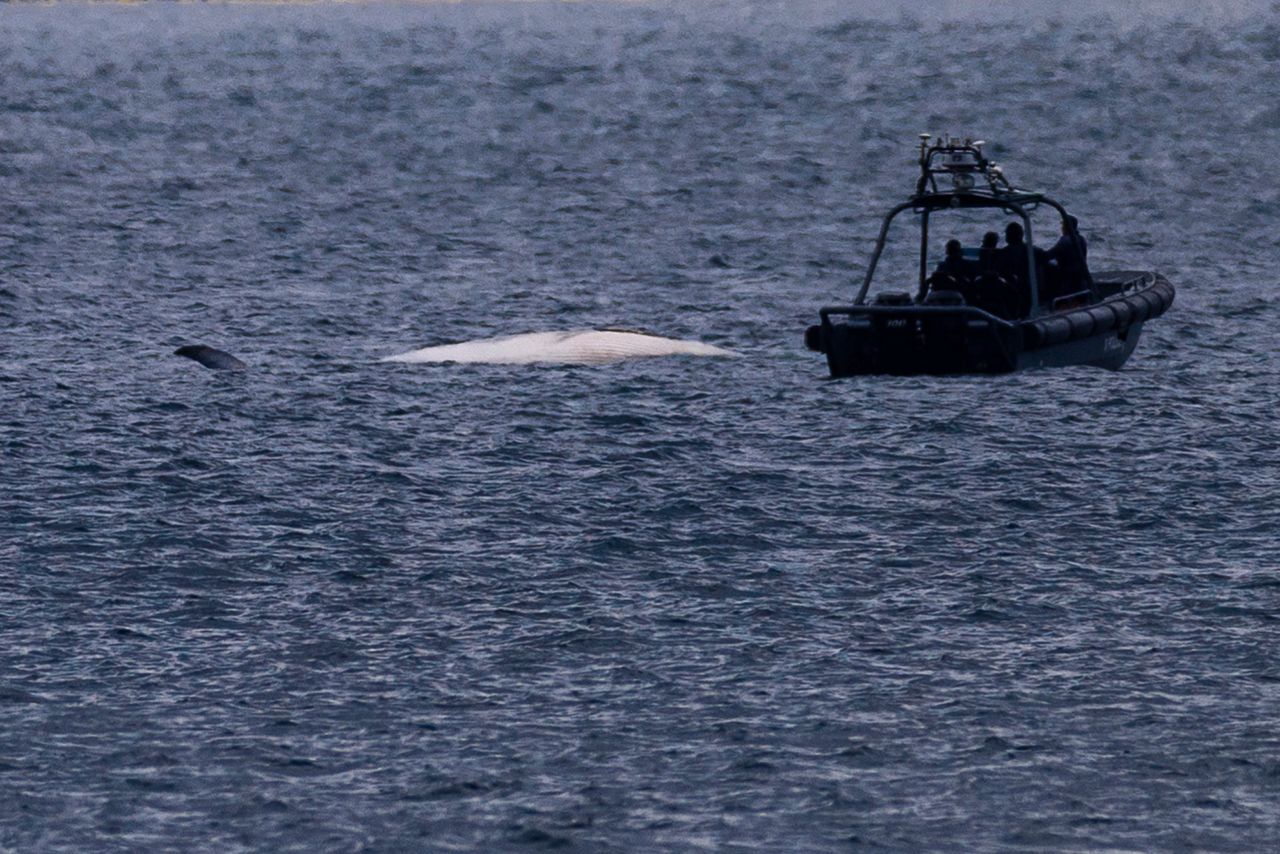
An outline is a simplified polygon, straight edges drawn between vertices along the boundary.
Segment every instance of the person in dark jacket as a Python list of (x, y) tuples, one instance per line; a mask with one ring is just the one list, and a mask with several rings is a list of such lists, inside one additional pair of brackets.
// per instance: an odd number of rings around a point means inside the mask
[(978, 267), (981, 273), (994, 272), (999, 273), (998, 257), (999, 253), (998, 246), (999, 235), (993, 231), (989, 231), (984, 234), (979, 251)]
[[(1005, 230), (1006, 244), (1001, 250), (998, 258), (1000, 274), (1022, 291), (1028, 290), (1030, 280), (1029, 276), (1027, 246), (1024, 241), (1024, 230), (1020, 223), (1012, 222), (1007, 225)], [(1039, 274), (1046, 260), (1044, 250), (1033, 247), (1038, 283), (1043, 279)]]
[(945, 257), (939, 264), (930, 278), (931, 290), (962, 290), (978, 272), (976, 264), (964, 258), (962, 245), (957, 239), (951, 239), (945, 245)]
[(974, 282), (971, 303), (1000, 317), (1008, 319), (1025, 316), (1028, 304), (1025, 286), (1019, 288), (1016, 283), (1006, 278), (1001, 249), (998, 247), (999, 237), (995, 231), (988, 231), (983, 236), (977, 264), (978, 272)]
[(934, 273), (945, 273), (957, 279), (966, 279), (973, 278), (973, 274), (978, 272), (978, 265), (964, 257), (964, 248), (957, 239), (951, 239), (947, 241), (946, 256), (938, 266)]
[(1088, 248), (1086, 239), (1078, 232), (1078, 220), (1073, 216), (1067, 216), (1062, 223), (1062, 234), (1058, 241), (1045, 255), (1051, 271), (1050, 277), (1053, 281), (1057, 295), (1075, 292), (1082, 289), (1086, 285), (1087, 259)]

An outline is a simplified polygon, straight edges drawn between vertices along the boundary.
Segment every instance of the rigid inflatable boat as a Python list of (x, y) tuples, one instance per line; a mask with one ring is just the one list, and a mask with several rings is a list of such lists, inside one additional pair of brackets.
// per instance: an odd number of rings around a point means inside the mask
[[(913, 196), (887, 213), (860, 289), (851, 305), (820, 308), (820, 323), (805, 330), (808, 348), (826, 355), (832, 377), (866, 374), (947, 374), (1000, 373), (1029, 368), (1082, 365), (1119, 369), (1134, 351), (1145, 322), (1161, 315), (1171, 306), (1175, 294), (1172, 285), (1158, 273), (1138, 271), (1088, 271), (1087, 245), (1079, 235), (1075, 220), (1061, 204), (1043, 193), (1015, 188), (1005, 178), (1001, 169), (982, 154), (982, 142), (947, 138), (931, 143), (929, 134), (921, 134), (919, 163), (922, 170)], [(930, 215), (984, 209), (1020, 220), (1026, 246), (1010, 242), (1003, 249), (981, 250), (952, 247), (957, 256), (930, 275), (928, 254)], [(894, 219), (905, 212), (917, 216), (920, 234), (917, 288), (912, 292), (882, 292), (867, 298)], [(1050, 253), (1034, 248), (1031, 214), (1044, 207), (1053, 210), (1061, 220), (1063, 237)]]

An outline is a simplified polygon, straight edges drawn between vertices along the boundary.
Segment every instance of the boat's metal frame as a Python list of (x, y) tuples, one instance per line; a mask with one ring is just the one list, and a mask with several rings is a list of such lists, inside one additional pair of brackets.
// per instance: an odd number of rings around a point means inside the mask
[[(1042, 204), (1057, 212), (1066, 230), (1074, 230), (1074, 221), (1062, 204), (1041, 192), (1018, 189), (1008, 182), (999, 166), (982, 155), (982, 141), (946, 138), (932, 143), (929, 134), (921, 134), (919, 158), (921, 173), (913, 197), (889, 210), (882, 223), (861, 287), (851, 305), (822, 307), (819, 312), (821, 324), (806, 331), (809, 348), (826, 353), (833, 376), (875, 373), (907, 374), (994, 373), (1030, 368), (1083, 364), (1118, 369), (1134, 350), (1144, 321), (1160, 314), (1173, 302), (1173, 286), (1155, 273), (1113, 272), (1090, 275), (1083, 257), (1079, 259), (1085, 272), (1080, 291), (1046, 306), (1040, 304), (1031, 213)], [(997, 209), (1022, 220), (1027, 251), (1029, 310), (1025, 318), (1005, 319), (974, 305), (923, 305), (929, 282), (928, 244), (930, 215), (941, 210)], [(867, 297), (894, 219), (910, 210), (921, 218), (919, 280), (913, 302), (868, 305)], [(939, 178), (951, 178), (951, 189), (939, 185)], [(839, 324), (832, 317), (847, 318)]]

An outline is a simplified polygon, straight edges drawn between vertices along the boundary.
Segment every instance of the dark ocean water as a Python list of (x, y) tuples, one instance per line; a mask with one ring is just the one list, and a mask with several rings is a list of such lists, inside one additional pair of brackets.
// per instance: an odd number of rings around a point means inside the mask
[[(0, 850), (978, 850), (1267, 851), (1280, 839), (1280, 372), (1280, 9), (1269, 4), (1105, 5), (742, 3), (692, 5), (0, 6)], [(1094, 266), (1161, 270), (1180, 290), (1172, 312), (1150, 325), (1124, 371), (1073, 369), (991, 378), (832, 380), (801, 338), (820, 305), (848, 300), (884, 210), (910, 192), (915, 133), (978, 133), (1017, 183), (1052, 190), (1080, 216)], [(736, 349), (742, 359), (664, 358), (590, 368), (388, 365), (379, 358), (418, 347), (499, 334), (621, 325)], [(222, 346), (251, 365), (243, 375), (212, 372), (170, 354), (185, 342)]]

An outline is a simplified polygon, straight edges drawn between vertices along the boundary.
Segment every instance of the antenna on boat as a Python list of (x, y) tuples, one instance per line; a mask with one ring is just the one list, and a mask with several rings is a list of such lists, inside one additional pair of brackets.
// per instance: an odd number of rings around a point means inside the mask
[[(949, 132), (935, 137), (927, 133), (919, 134), (919, 162), (921, 173), (915, 194), (920, 195), (929, 190), (933, 192), (951, 192), (959, 194), (971, 194), (977, 190), (977, 185), (985, 181), (984, 191), (996, 194), (1013, 191), (1012, 187), (993, 161), (987, 159), (982, 149), (986, 142), (971, 135), (956, 135)], [(937, 178), (940, 174), (950, 177), (951, 188), (944, 191), (939, 188)]]

